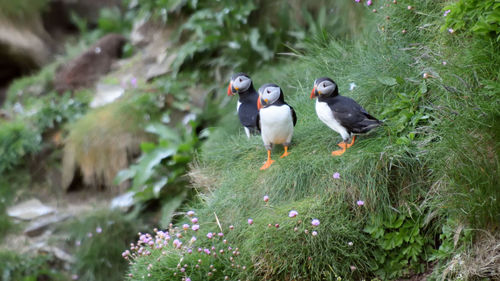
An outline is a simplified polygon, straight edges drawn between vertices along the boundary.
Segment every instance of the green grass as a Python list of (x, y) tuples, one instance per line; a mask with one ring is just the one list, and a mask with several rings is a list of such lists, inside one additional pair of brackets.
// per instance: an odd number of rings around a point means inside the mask
[[(203, 236), (209, 231), (217, 231), (216, 214), (224, 230), (231, 224), (236, 228), (226, 236), (241, 248), (241, 255), (250, 270), (240, 271), (222, 262), (217, 269), (233, 277), (249, 280), (331, 280), (339, 276), (351, 280), (390, 275), (394, 278), (415, 273), (405, 265), (387, 269), (395, 272), (378, 272), (375, 265), (381, 263), (373, 254), (384, 246), (363, 231), (370, 218), (381, 214), (385, 216), (400, 214), (420, 220), (418, 232), (424, 247), (415, 256), (414, 262), (421, 265), (417, 272), (425, 270), (429, 255), (441, 242), (435, 240), (447, 218), (463, 221), (467, 228), (498, 229), (499, 204), (498, 175), (498, 142), (499, 98), (498, 93), (499, 63), (498, 46), (489, 39), (439, 32), (443, 22), (441, 6), (434, 1), (406, 1), (388, 5), (373, 15), (371, 28), (366, 28), (363, 38), (352, 42), (343, 42), (325, 37), (310, 41), (306, 52), (297, 60), (283, 60), (279, 66), (264, 67), (251, 75), (256, 86), (270, 81), (281, 86), (287, 102), (294, 107), (298, 117), (289, 157), (278, 159), (283, 149), (279, 146), (273, 150), (272, 157), (276, 162), (267, 171), (258, 171), (267, 156), (259, 136), (247, 140), (234, 114), (235, 100), (228, 105), (229, 111), (200, 150), (198, 170), (215, 180), (210, 186), (193, 205), (203, 223), (199, 235)], [(339, 158), (329, 155), (341, 138), (318, 120), (309, 96), (314, 79), (327, 75), (337, 82), (341, 94), (352, 97), (375, 116), (385, 120), (385, 125), (368, 136), (359, 137), (355, 145)], [(158, 262), (148, 258), (137, 258), (130, 271), (136, 280), (148, 273), (145, 265), (151, 262), (156, 272), (172, 274), (179, 259), (166, 258)], [(316, 238), (301, 232), (306, 227), (311, 231), (310, 218), (321, 219)], [(298, 210), (299, 217), (291, 220), (287, 215), (292, 208)], [(206, 280), (206, 275), (193, 274), (192, 280)], [(269, 207), (261, 200), (266, 193), (271, 198)], [(302, 220), (301, 231), (293, 232), (298, 219)], [(280, 230), (268, 229), (269, 224), (280, 223)], [(352, 92), (347, 89), (352, 81), (358, 86)], [(366, 201), (363, 207), (356, 206), (357, 199)], [(340, 179), (332, 179), (333, 172), (340, 172)], [(247, 225), (247, 218), (254, 218), (254, 226)], [(400, 232), (399, 226), (386, 226)], [(200, 241), (201, 245), (210, 245), (210, 241)], [(153, 274), (152, 278), (157, 281), (161, 276)], [(423, 79), (424, 72), (432, 77)]]
[(127, 247), (133, 240), (137, 233), (143, 226), (142, 222), (137, 216), (137, 212), (125, 215), (118, 211), (98, 210), (83, 216), (77, 220), (68, 223), (61, 229), (70, 233), (68, 241), (68, 246), (75, 249), (76, 262), (72, 268), (73, 273), (79, 276), (79, 280), (91, 281), (98, 280), (123, 280), (123, 276), (128, 264), (121, 256), (123, 249)]
[(67, 280), (68, 277), (61, 274), (53, 269), (54, 257), (50, 255), (40, 255), (33, 257), (27, 255), (23, 255), (11, 252), (0, 251), (0, 264), (1, 280), (5, 281), (24, 280), (51, 280), (58, 281)]

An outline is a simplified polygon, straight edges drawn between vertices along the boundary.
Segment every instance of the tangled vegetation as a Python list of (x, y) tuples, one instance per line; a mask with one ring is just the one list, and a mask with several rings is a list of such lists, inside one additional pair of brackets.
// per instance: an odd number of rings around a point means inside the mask
[[(133, 85), (116, 103), (90, 110), (88, 90), (64, 96), (53, 95), (51, 81), (56, 65), (51, 65), (35, 75), (11, 84), (5, 110), (15, 118), (0, 121), (0, 235), (12, 228), (4, 210), (16, 197), (10, 192), (12, 182), (25, 186), (32, 180), (27, 163), (49, 147), (54, 162), (68, 169), (65, 186), (73, 182), (77, 167), (82, 170), (85, 184), (92, 186), (122, 187), (135, 198), (131, 213), (101, 211), (68, 223), (68, 245), (77, 259), (73, 269), (62, 273), (49, 268), (51, 257), (34, 259), (27, 267), (19, 266), (26, 256), (1, 253), (0, 269), (12, 280), (22, 275), (62, 280), (72, 274), (80, 280), (336, 280), (390, 280), (421, 277), (430, 280), (475, 280), (500, 278), (499, 229), (500, 211), (499, 194), (500, 86), (498, 31), (499, 4), (494, 1), (373, 0), (367, 1), (273, 1), (147, 0), (125, 1), (126, 9), (101, 11), (97, 29), (91, 30), (81, 18), (72, 18), (82, 33), (81, 41), (89, 43), (108, 32), (128, 33), (134, 20), (142, 18), (157, 21), (174, 30), (168, 52), (175, 55), (171, 70), (165, 75)], [(266, 153), (259, 135), (247, 139), (234, 114), (237, 100), (226, 97), (227, 78), (235, 71), (249, 72), (256, 86), (269, 82), (278, 84), (297, 113), (298, 121), (289, 155), (265, 171), (258, 171)], [(339, 85), (340, 94), (352, 97), (376, 117), (384, 121), (384, 125), (368, 136), (362, 136), (342, 157), (331, 157), (339, 136), (319, 122), (309, 95), (315, 78), (329, 76)], [(188, 91), (202, 91), (203, 106), (194, 106)], [(65, 152), (54, 140), (54, 132), (62, 132)], [(42, 87), (44, 95), (32, 97), (33, 85)], [(134, 50), (127, 44), (125, 52), (131, 56)]]

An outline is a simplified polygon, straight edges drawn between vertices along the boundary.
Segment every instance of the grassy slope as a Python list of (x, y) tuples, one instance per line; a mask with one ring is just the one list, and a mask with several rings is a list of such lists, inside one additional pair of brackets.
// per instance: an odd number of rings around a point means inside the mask
[[(252, 269), (247, 271), (234, 269), (227, 263), (220, 265), (224, 274), (255, 280), (333, 279), (337, 275), (354, 280), (374, 275), (369, 266), (374, 260), (376, 241), (363, 231), (368, 219), (376, 214), (406, 213), (413, 217), (427, 218), (420, 231), (428, 238), (440, 233), (440, 225), (450, 218), (470, 226), (492, 230), (498, 227), (498, 188), (498, 134), (499, 98), (493, 89), (498, 89), (498, 46), (461, 35), (438, 32), (442, 21), (441, 6), (434, 1), (400, 1), (378, 11), (373, 20), (374, 24), (361, 40), (353, 43), (344, 43), (322, 38), (313, 41), (306, 55), (299, 60), (282, 62), (281, 66), (268, 68), (252, 74), (256, 85), (274, 81), (283, 88), (287, 102), (296, 109), (298, 120), (289, 157), (280, 160), (281, 146), (273, 150), (273, 158), (277, 160), (269, 170), (258, 171), (266, 155), (260, 137), (247, 140), (233, 112), (234, 102), (229, 105), (228, 112), (205, 144), (199, 157), (199, 168), (204, 176), (215, 180), (214, 188), (206, 188), (194, 208), (202, 222), (199, 236), (203, 237), (208, 231), (217, 231), (216, 214), (225, 233), (231, 223), (236, 229), (225, 236), (240, 248), (243, 263)], [(330, 76), (338, 83), (341, 94), (353, 97), (375, 116), (386, 119), (386, 125), (369, 136), (359, 138), (355, 146), (341, 157), (334, 158), (330, 155), (340, 138), (317, 119), (309, 94), (314, 80), (321, 76)], [(150, 272), (155, 281), (170, 275), (179, 259), (173, 258), (156, 261), (151, 257), (139, 259), (130, 271), (138, 278)], [(317, 237), (304, 234), (305, 228), (312, 232), (311, 218), (321, 219)], [(205, 275), (187, 270), (192, 280), (204, 280)], [(287, 215), (292, 208), (299, 212), (298, 218), (290, 219)], [(397, 85), (389, 86), (385, 77), (397, 78)], [(196, 262), (197, 256), (185, 256), (184, 263)], [(352, 93), (347, 89), (352, 81), (358, 86)], [(266, 193), (271, 198), (268, 205), (261, 200)], [(146, 266), (151, 262), (157, 270), (147, 271)], [(356, 200), (365, 200), (365, 206), (357, 207)], [(423, 83), (422, 73), (433, 75)], [(332, 179), (333, 172), (340, 172), (340, 179)], [(247, 224), (247, 218), (255, 219), (252, 227)], [(279, 223), (279, 229), (267, 227)], [(207, 244), (221, 245), (215, 242), (201, 242)], [(406, 5), (411, 5), (415, 8), (409, 11)]]

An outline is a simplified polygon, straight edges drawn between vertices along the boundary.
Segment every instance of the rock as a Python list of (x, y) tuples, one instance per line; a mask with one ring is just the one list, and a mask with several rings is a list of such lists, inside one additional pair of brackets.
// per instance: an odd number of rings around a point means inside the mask
[(147, 81), (149, 81), (155, 78), (163, 75), (167, 73), (171, 70), (171, 66), (177, 56), (176, 54), (171, 54), (167, 56), (166, 53), (159, 56), (158, 57), (157, 62), (150, 65), (145, 77)]
[(93, 108), (99, 107), (110, 103), (122, 96), (125, 91), (125, 89), (118, 85), (112, 85), (102, 84), (98, 83), (97, 86), (96, 93), (90, 104), (90, 107)]
[(134, 193), (132, 192), (128, 192), (114, 198), (111, 202), (110, 207), (112, 209), (118, 209), (127, 210), (133, 206), (134, 202)]
[(37, 236), (42, 234), (46, 229), (52, 225), (63, 221), (71, 217), (71, 215), (65, 214), (56, 214), (48, 217), (44, 217), (34, 221), (29, 224), (24, 231), (24, 234), (31, 237)]
[(13, 206), (7, 209), (7, 214), (12, 217), (23, 220), (32, 220), (36, 218), (50, 214), (55, 212), (55, 209), (49, 206), (44, 205), (37, 199), (32, 199)]
[(0, 106), (5, 99), (6, 91), (10, 82), (17, 77), (30, 73), (39, 68), (51, 59), (53, 47), (51, 38), (45, 31), (42, 26), (41, 20), (35, 16), (29, 19), (22, 20), (3, 17), (0, 12)]
[(74, 257), (63, 250), (57, 247), (53, 246), (43, 246), (38, 249), (39, 254), (40, 253), (47, 254), (51, 254), (59, 260), (69, 264), (75, 263), (76, 259)]
[(59, 68), (55, 76), (54, 85), (57, 92), (62, 93), (66, 91), (72, 91), (81, 88), (89, 88), (93, 87), (100, 77), (106, 74), (111, 70), (111, 66), (114, 61), (122, 56), (122, 48), (126, 42), (126, 38), (118, 34), (109, 34), (102, 38), (81, 55)]

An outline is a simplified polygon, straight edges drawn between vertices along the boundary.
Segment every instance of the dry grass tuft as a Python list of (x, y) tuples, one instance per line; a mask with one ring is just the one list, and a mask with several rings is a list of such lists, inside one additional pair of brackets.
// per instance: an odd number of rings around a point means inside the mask
[[(121, 100), (112, 104), (89, 112), (82, 119), (71, 125), (69, 134), (65, 142), (62, 171), (62, 187), (66, 190), (74, 180), (76, 172), (80, 170), (84, 185), (96, 188), (113, 187), (113, 180), (119, 171), (128, 167), (132, 159), (140, 153), (140, 146), (141, 142), (148, 140), (148, 136), (144, 131), (142, 126), (146, 121), (138, 109), (126, 100)], [(120, 187), (121, 190), (126, 187), (124, 182)]]
[(216, 189), (217, 183), (216, 177), (214, 172), (210, 168), (206, 166), (202, 166), (202, 164), (196, 159), (189, 164), (189, 170), (188, 175), (192, 187), (203, 192), (207, 191), (211, 192)]
[(453, 257), (448, 264), (442, 275), (441, 280), (451, 280), (452, 276), (461, 280), (473, 280), (486, 278), (489, 280), (500, 280), (500, 235), (498, 232), (493, 235), (490, 233), (485, 231), (481, 231), (477, 234), (476, 241), (470, 250), (463, 254), (459, 254)]

